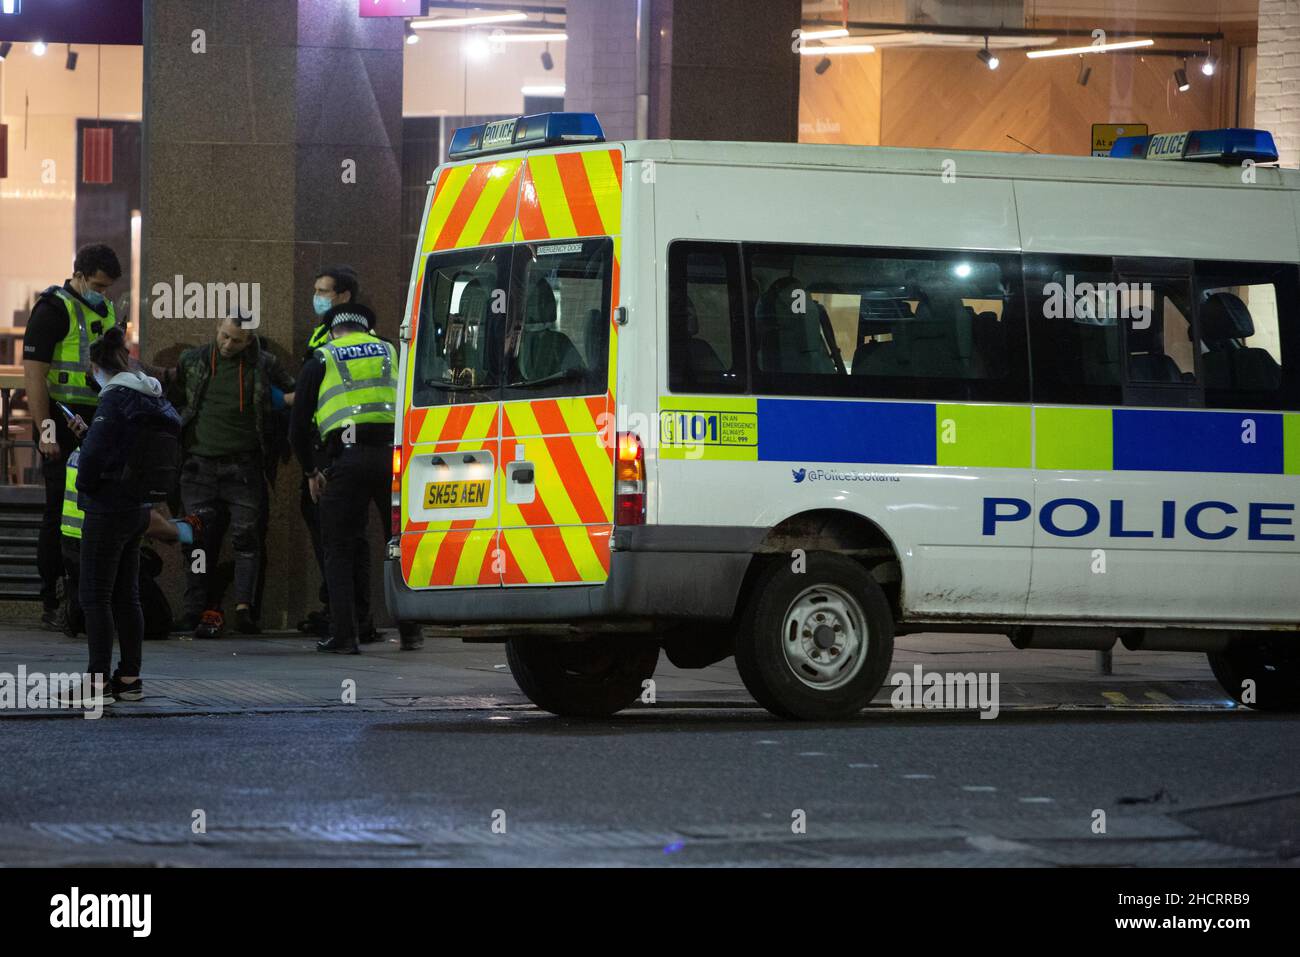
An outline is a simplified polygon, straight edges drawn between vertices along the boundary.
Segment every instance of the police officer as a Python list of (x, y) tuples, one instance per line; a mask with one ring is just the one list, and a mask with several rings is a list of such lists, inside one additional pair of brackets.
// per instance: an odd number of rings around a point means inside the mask
[[(317, 349), (329, 341), (330, 328), (323, 318), (333, 307), (357, 301), (359, 294), (359, 280), (356, 273), (349, 265), (335, 265), (324, 268), (314, 279), (313, 292), (313, 310), (318, 321), (308, 338), (303, 361), (304, 365), (311, 362)], [(319, 633), (323, 638), (329, 635), (328, 595), (320, 530), (319, 506), (311, 497), (305, 472), (300, 489), (300, 511), (311, 537), (313, 551), (322, 579), (319, 595), (324, 610), (311, 612), (298, 625), (299, 631)]]
[(60, 629), (56, 585), (64, 572), (59, 529), (65, 492), (65, 467), (68, 456), (77, 445), (77, 434), (93, 419), (99, 393), (90, 376), (89, 347), (117, 323), (113, 305), (104, 295), (123, 273), (117, 256), (108, 245), (96, 244), (82, 247), (75, 256), (73, 276), (61, 286), (51, 286), (38, 296), (25, 329), (23, 359), (26, 391), (36, 439), (42, 459), (42, 474), (45, 486), (45, 507), (38, 542), (38, 566), (42, 581), (43, 623), (51, 629)]
[[(372, 629), (369, 613), (369, 556), (366, 539), (367, 515), (371, 503), (379, 510), (387, 538), (391, 537), (391, 460), (396, 398), (397, 353), (392, 344), (371, 334), (375, 323), (374, 313), (362, 304), (348, 303), (332, 307), (325, 316), (330, 338), (304, 367), (296, 386), (291, 428), (291, 442), (307, 477), (311, 498), (320, 505), (321, 532), (332, 635), (316, 644), (319, 651), (347, 654), (359, 653), (358, 636)], [(398, 624), (403, 650), (421, 647), (418, 625)], [(313, 434), (319, 436), (322, 452), (318, 455), (313, 447)]]

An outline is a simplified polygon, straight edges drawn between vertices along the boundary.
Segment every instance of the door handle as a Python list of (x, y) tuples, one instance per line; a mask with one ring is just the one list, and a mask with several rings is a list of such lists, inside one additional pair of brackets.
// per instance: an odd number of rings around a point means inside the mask
[(512, 481), (522, 484), (530, 484), (534, 482), (535, 476), (533, 468), (518, 468), (513, 471), (512, 476)]

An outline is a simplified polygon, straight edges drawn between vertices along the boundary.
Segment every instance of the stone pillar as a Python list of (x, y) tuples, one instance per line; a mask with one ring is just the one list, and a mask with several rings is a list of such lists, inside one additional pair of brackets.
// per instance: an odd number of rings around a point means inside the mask
[(566, 110), (597, 113), (610, 140), (635, 136), (638, 8), (649, 5), (649, 137), (794, 142), (798, 134), (799, 57), (792, 49), (791, 32), (800, 25), (800, 0), (570, 0), (567, 7)]
[(1272, 132), (1278, 147), (1281, 165), (1290, 168), (1300, 167), (1300, 0), (1260, 0), (1259, 11), (1257, 71), (1254, 127)]
[[(410, 264), (400, 253), (400, 177), (403, 21), (359, 18), (356, 3), (325, 0), (147, 0), (145, 6), (144, 185), (141, 355), (147, 360), (171, 366), (182, 348), (212, 339), (214, 318), (163, 317), (150, 293), (157, 282), (256, 283), (260, 296), (260, 335), (296, 376), (305, 340), (315, 320), (311, 307), (311, 281), (321, 266), (341, 262), (353, 265), (361, 276), (362, 298), (379, 313), (382, 334), (396, 336)], [(293, 462), (282, 466), (271, 499), (268, 578), (264, 599), (263, 628), (286, 627), (315, 605), (318, 575), (298, 507), (299, 468)], [(380, 534), (375, 534), (371, 575), (376, 609), (382, 611)], [(179, 569), (169, 569), (169, 594), (179, 595)]]
[(798, 140), (799, 55), (792, 50), (792, 32), (801, 25), (801, 0), (652, 0), (650, 137), (654, 138), (794, 142)]

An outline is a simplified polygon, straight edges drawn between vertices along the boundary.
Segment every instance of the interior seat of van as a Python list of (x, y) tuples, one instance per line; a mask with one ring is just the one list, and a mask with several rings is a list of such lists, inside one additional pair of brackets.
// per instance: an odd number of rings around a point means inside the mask
[(776, 279), (759, 300), (755, 312), (755, 324), (758, 343), (758, 366), (765, 372), (796, 374), (819, 374), (832, 375), (838, 372), (837, 364), (823, 337), (820, 306), (807, 295), (803, 297), (805, 312), (795, 312), (797, 290), (807, 290), (806, 286), (792, 275)]
[(1202, 366), (1206, 388), (1248, 391), (1274, 391), (1280, 386), (1281, 368), (1271, 354), (1263, 348), (1245, 346), (1244, 341), (1255, 334), (1253, 320), (1245, 303), (1235, 294), (1223, 291), (1210, 294), (1200, 307), (1200, 325), (1202, 340), (1208, 350), (1202, 356)]
[(516, 365), (516, 382), (533, 382), (555, 378), (570, 372), (585, 372), (586, 365), (570, 338), (556, 327), (557, 307), (554, 293), (547, 279), (539, 278), (533, 285), (526, 300), (525, 319), (519, 344)]

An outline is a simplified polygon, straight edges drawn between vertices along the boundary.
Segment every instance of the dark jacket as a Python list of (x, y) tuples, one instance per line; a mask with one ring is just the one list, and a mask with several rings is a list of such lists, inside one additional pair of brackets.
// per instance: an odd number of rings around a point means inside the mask
[(137, 372), (124, 372), (113, 377), (101, 392), (96, 414), (80, 447), (76, 486), (80, 508), (86, 512), (122, 511), (145, 507), (138, 494), (118, 480), (139, 429), (164, 426), (169, 422), (179, 432), (181, 416), (164, 396), (162, 388), (156, 379)]
[[(287, 431), (287, 414), (279, 414), (273, 409), (271, 390), (272, 385), (285, 393), (293, 391), (294, 380), (271, 352), (263, 348), (260, 337), (254, 337), (241, 356), (252, 371), (255, 423), (264, 464), (270, 468), (275, 460), (286, 452), (284, 435)], [(167, 394), (181, 412), (182, 427), (187, 426), (197, 414), (210, 381), (216, 343), (212, 342), (184, 351), (180, 357), (175, 374), (169, 378)]]

